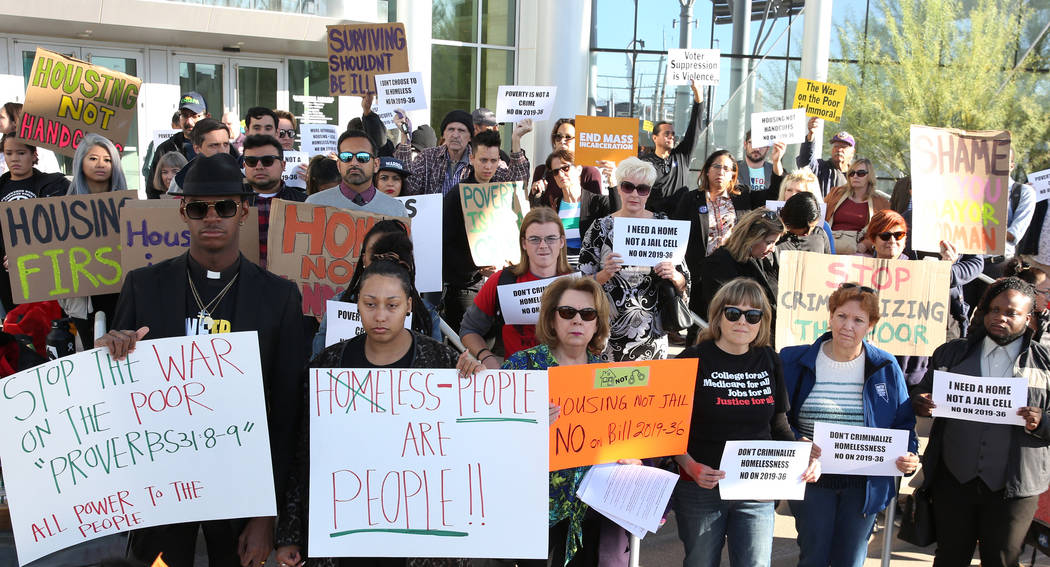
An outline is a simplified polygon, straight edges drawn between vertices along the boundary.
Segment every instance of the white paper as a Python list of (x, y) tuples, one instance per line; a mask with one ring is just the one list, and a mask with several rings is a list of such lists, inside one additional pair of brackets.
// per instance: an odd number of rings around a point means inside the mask
[[(325, 346), (327, 347), (344, 340), (353, 338), (365, 333), (358, 310), (357, 304), (327, 299), (326, 304), (327, 328), (326, 326)], [(404, 328), (411, 328), (413, 314), (405, 318)]]
[(620, 254), (625, 266), (653, 267), (662, 262), (667, 261), (677, 264), (683, 261), (688, 243), (690, 225), (689, 221), (681, 221), (658, 219), (643, 219), (614, 217), (613, 238), (613, 252)]
[(718, 85), (720, 78), (720, 51), (716, 49), (668, 49), (668, 65), (666, 73), (666, 85), (689, 85), (694, 78), (700, 85)]
[(7, 434), (0, 436), (0, 451), (18, 557), (21, 564), (84, 541), (132, 529), (183, 522), (275, 515), (276, 505), (257, 335), (256, 331), (139, 341), (125, 361), (115, 363), (104, 349), (93, 349), (49, 362), (4, 379), (0, 413)]
[[(781, 201), (767, 200), (765, 203), (765, 207), (770, 210), (779, 213), (787, 201)], [(820, 214), (820, 221), (822, 222), (817, 224), (821, 225), (826, 216), (826, 209), (827, 205), (823, 202), (819, 202)]]
[(398, 128), (394, 120), (394, 109), (382, 109), (377, 105), (374, 104), (371, 109), (372, 112), (379, 116), (387, 130)]
[(788, 144), (795, 144), (804, 142), (807, 135), (806, 108), (800, 108), (776, 111), (753, 113), (751, 117), (752, 146), (757, 148), (770, 146), (779, 141)]
[(581, 500), (604, 513), (609, 512), (614, 516), (640, 526), (651, 532), (656, 532), (679, 476), (668, 471), (648, 466), (622, 465), (612, 464), (592, 466), (585, 475), (590, 479), (581, 485), (578, 495)]
[(808, 465), (811, 448), (808, 442), (764, 441), (727, 441), (719, 469), (726, 473), (725, 478), (719, 481), (718, 486), (722, 500), (800, 500), (804, 498), (805, 484), (801, 478)]
[[(164, 142), (168, 140), (169, 138), (182, 131), (181, 129), (159, 129), (153, 131), (153, 137), (154, 151)], [(180, 149), (179, 148), (181, 154), (181, 147)]]
[(976, 377), (935, 370), (932, 396), (932, 400), (936, 406), (931, 414), (935, 417), (942, 417), (989, 423), (994, 423), (1024, 426), (1024, 419), (1016, 414), (1018, 409), (1027, 405), (1028, 395), (1028, 380), (1022, 377)]
[(498, 294), (501, 312), (505, 323), (513, 325), (535, 325), (538, 321), (541, 296), (545, 289), (558, 278), (553, 277), (532, 281), (498, 286)]
[(299, 151), (284, 151), (285, 166), (282, 175), (282, 179), (285, 185), (292, 187), (301, 188), (305, 189), (307, 182), (299, 177), (297, 172), (299, 165), (308, 165), (309, 157), (305, 152)]
[(505, 86), (498, 86), (498, 92), (496, 112), (496, 121), (502, 123), (515, 123), (525, 119), (530, 119), (536, 122), (550, 119), (556, 95), (557, 87), (549, 86)]
[(896, 459), (908, 453), (909, 431), (903, 430), (862, 427), (816, 422), (814, 426), (814, 444), (821, 448), (821, 473), (882, 476), (904, 476), (896, 466)]
[(424, 83), (421, 72), (402, 72), (374, 76), (377, 87), (376, 101), (379, 107), (383, 109), (426, 110), (428, 106), (424, 90)]
[(411, 222), (411, 239), (413, 243), (413, 253), (416, 260), (416, 288), (420, 293), (442, 291), (442, 261), (443, 257), (442, 236), (443, 200), (441, 194), (430, 194), (405, 197), (397, 197), (404, 205)]
[(1050, 198), (1050, 169), (1048, 169), (1037, 172), (1028, 175), (1028, 183), (1034, 188), (1036, 195), (1036, 202)]
[(337, 143), (340, 133), (338, 129), (335, 125), (323, 124), (300, 124), (300, 148), (303, 153), (310, 157), (317, 155), (327, 155), (333, 152), (337, 152)]
[(455, 369), (372, 369), (309, 369), (310, 449), (309, 548), (314, 556), (540, 558), (547, 557), (548, 511), (548, 396), (546, 371), (487, 371), (462, 379)]

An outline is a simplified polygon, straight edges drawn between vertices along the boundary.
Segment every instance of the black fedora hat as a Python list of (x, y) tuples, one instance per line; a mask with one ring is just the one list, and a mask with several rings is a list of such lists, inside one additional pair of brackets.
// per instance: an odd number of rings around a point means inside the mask
[(170, 195), (183, 197), (196, 196), (226, 196), (249, 195), (254, 192), (245, 184), (243, 176), (238, 160), (228, 153), (219, 153), (209, 157), (198, 156), (192, 160), (180, 170), (176, 187), (168, 191)]

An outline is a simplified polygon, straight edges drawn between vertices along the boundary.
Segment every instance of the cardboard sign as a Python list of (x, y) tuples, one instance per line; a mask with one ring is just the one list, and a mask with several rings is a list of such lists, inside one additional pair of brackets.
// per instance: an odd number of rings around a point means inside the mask
[(155, 149), (168, 140), (176, 134), (182, 131), (181, 129), (160, 129), (153, 131), (152, 140)]
[[(309, 546), (312, 556), (364, 556), (405, 557), (407, 549), (414, 557), (546, 558), (547, 554), (548, 481), (547, 466), (547, 373), (542, 371), (487, 371), (461, 379), (455, 369), (313, 369), (309, 370), (310, 445)], [(347, 451), (347, 440), (353, 440), (353, 451)]]
[[(120, 263), (124, 274), (138, 268), (149, 266), (185, 253), (190, 246), (190, 233), (179, 212), (180, 201), (171, 199), (128, 200), (120, 210), (121, 241), (120, 246)], [(259, 229), (257, 208), (250, 207), (245, 223), (239, 227), (240, 252), (251, 262), (259, 264)]]
[(912, 245), (915, 250), (939, 251), (939, 241), (944, 240), (952, 243), (960, 254), (982, 254), (1001, 255), (1005, 251), (1009, 194), (1011, 187), (1009, 176), (1010, 133), (1006, 131), (968, 131), (911, 125), (910, 142), (913, 210), (916, 219), (924, 219), (912, 225)]
[(776, 346), (778, 350), (788, 346), (811, 344), (829, 329), (828, 297), (843, 283), (857, 283), (877, 290), (882, 316), (866, 339), (876, 346), (896, 355), (928, 356), (946, 340), (946, 326), (950, 315), (949, 300), (950, 263), (939, 261), (882, 260), (860, 256), (840, 256), (798, 251), (781, 251), (780, 257), (781, 266), (778, 289), (776, 327)]
[(986, 423), (993, 423), (1025, 426), (1025, 420), (1015, 412), (1028, 404), (1028, 379), (1021, 377), (977, 377), (935, 370), (932, 396), (932, 400), (936, 406), (932, 411), (933, 417), (941, 417)]
[(306, 181), (298, 177), (298, 170), (299, 165), (308, 165), (309, 157), (305, 152), (299, 151), (284, 151), (285, 166), (282, 175), (282, 180), (284, 184), (290, 187), (305, 189), (306, 185)]
[(0, 203), (0, 222), (9, 265), (8, 273), (14, 302), (19, 304), (63, 298), (88, 296), (120, 292), (123, 276), (120, 261), (120, 233), (119, 212), (123, 203), (138, 198), (135, 191), (122, 191), (97, 194), (15, 200)]
[(478, 266), (495, 266), (500, 268), (520, 262), (520, 248), (518, 242), (518, 216), (514, 209), (514, 194), (521, 191), (522, 183), (519, 181), (513, 182), (474, 184), (461, 183), (459, 187), (461, 204), (470, 250), (474, 263)]
[(676, 264), (683, 262), (689, 237), (690, 227), (689, 221), (680, 221), (660, 219), (643, 219), (614, 217), (613, 230), (613, 252), (620, 254), (625, 265), (632, 266), (652, 267), (666, 261)]
[(751, 116), (752, 146), (757, 148), (770, 146), (777, 142), (789, 144), (803, 143), (807, 136), (807, 122), (804, 109), (797, 108), (788, 110), (754, 113)]
[[(787, 201), (777, 201), (767, 200), (764, 206), (768, 209), (775, 212), (779, 213), (784, 206)], [(819, 202), (820, 214), (820, 219), (823, 220), (826, 216), (826, 211), (827, 205), (823, 202)]]
[(271, 272), (299, 284), (303, 299), (303, 314), (318, 316), (325, 314), (325, 302), (343, 291), (353, 275), (354, 268), (360, 256), (365, 235), (379, 219), (392, 218), (399, 220), (409, 226), (411, 220), (401, 217), (393, 217), (318, 205), (274, 199), (271, 204), (268, 234), (268, 252), (267, 269)]
[(793, 108), (805, 108), (807, 116), (820, 118), (834, 122), (841, 122), (847, 88), (842, 85), (821, 82), (805, 79), (799, 79), (795, 90)]
[(496, 113), (496, 121), (503, 123), (515, 123), (525, 119), (531, 119), (535, 122), (550, 119), (557, 90), (557, 87), (524, 86), (499, 86)]
[(406, 197), (395, 197), (404, 204), (412, 224), (411, 235), (414, 256), (416, 260), (416, 274), (415, 283), (417, 291), (422, 293), (442, 291), (442, 268), (443, 248), (442, 244), (443, 224), (443, 199), (441, 194), (431, 194)]
[(327, 155), (330, 153), (337, 152), (337, 143), (340, 133), (338, 129), (335, 125), (323, 124), (300, 124), (300, 148), (303, 153), (310, 157), (317, 155)]
[(1037, 172), (1028, 175), (1028, 183), (1034, 188), (1036, 195), (1036, 202), (1050, 198), (1050, 169)]
[(135, 115), (141, 82), (139, 78), (82, 61), (38, 47), (26, 90), (22, 117), (16, 134), (28, 144), (48, 149), (72, 157), (83, 136), (89, 133), (100, 134), (114, 143), (121, 152)]
[(498, 286), (497, 293), (504, 322), (511, 325), (535, 325), (538, 321), (541, 296), (547, 287), (559, 278), (552, 277), (532, 281)]
[(904, 476), (896, 465), (896, 460), (908, 453), (909, 432), (905, 430), (862, 427), (816, 422), (814, 426), (813, 443), (822, 449), (820, 458), (822, 474), (838, 474), (884, 476)]
[[(325, 342), (326, 347), (344, 340), (350, 339), (365, 333), (360, 317), (357, 304), (333, 300), (328, 300), (326, 304), (327, 325), (326, 329)], [(404, 328), (410, 329), (413, 317), (409, 314), (404, 323)]]
[[(8, 433), (0, 438), (0, 451), (19, 563), (23, 565), (42, 556), (84, 541), (133, 529), (184, 522), (274, 515), (276, 511), (267, 421), (257, 335), (255, 331), (196, 337), (183, 337), (140, 341), (124, 361), (114, 361), (104, 349), (94, 349), (64, 357), (6, 378), (0, 406), (0, 417)], [(236, 463), (236, 474), (231, 474), (231, 463)]]
[(377, 92), (377, 103), (380, 108), (390, 109), (417, 110), (426, 110), (428, 105), (424, 89), (423, 77), (421, 72), (407, 72), (381, 75), (375, 77)]
[(718, 85), (720, 78), (720, 49), (668, 49), (668, 64), (666, 72), (666, 85), (689, 85), (694, 79), (701, 85)]
[(718, 486), (722, 500), (803, 500), (806, 484), (800, 480), (808, 465), (811, 448), (809, 442), (761, 441), (727, 441), (719, 468), (727, 474), (719, 481)]
[(596, 166), (598, 161), (606, 160), (617, 163), (628, 157), (637, 156), (638, 148), (638, 120), (633, 118), (599, 117), (576, 115), (576, 164)]
[(686, 450), (695, 388), (697, 359), (659, 360), (552, 367), (548, 371), (550, 378), (550, 403), (560, 407), (560, 415), (550, 429), (550, 471), (614, 461), (623, 458), (641, 458), (682, 454)]
[(405, 30), (403, 23), (385, 23), (358, 25), (327, 25), (327, 40), (330, 95), (357, 96), (376, 92), (374, 76), (409, 71)]

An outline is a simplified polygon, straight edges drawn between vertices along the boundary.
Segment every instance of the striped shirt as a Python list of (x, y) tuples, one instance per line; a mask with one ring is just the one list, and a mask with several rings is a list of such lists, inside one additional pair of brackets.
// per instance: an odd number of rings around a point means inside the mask
[(807, 438), (813, 439), (813, 424), (817, 421), (836, 424), (864, 426), (863, 393), (865, 356), (862, 354), (849, 362), (836, 362), (826, 355), (825, 349), (830, 348), (830, 344), (826, 343), (820, 349), (815, 366), (816, 379), (812, 390), (799, 409), (798, 422), (800, 432)]
[(578, 252), (581, 246), (581, 236), (579, 227), (580, 221), (580, 202), (570, 203), (564, 200), (560, 202), (558, 213), (564, 228), (567, 248)]

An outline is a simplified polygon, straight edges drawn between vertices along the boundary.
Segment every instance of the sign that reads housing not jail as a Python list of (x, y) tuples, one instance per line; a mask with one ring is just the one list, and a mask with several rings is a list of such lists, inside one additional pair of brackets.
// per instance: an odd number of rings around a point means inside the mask
[(359, 96), (376, 92), (374, 76), (409, 71), (405, 30), (403, 23), (386, 23), (362, 25), (327, 25), (327, 39), (330, 94), (342, 96)]

